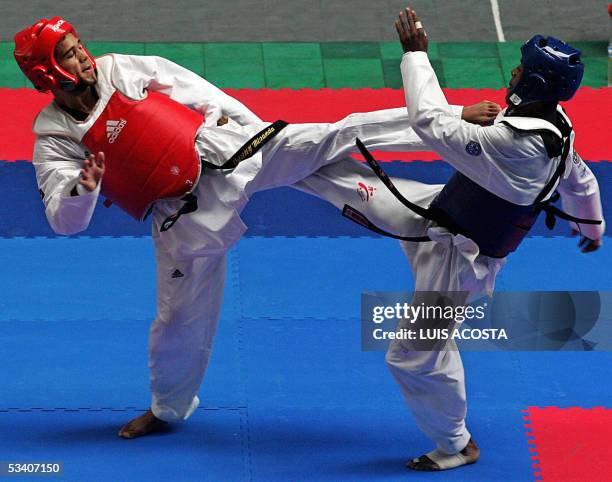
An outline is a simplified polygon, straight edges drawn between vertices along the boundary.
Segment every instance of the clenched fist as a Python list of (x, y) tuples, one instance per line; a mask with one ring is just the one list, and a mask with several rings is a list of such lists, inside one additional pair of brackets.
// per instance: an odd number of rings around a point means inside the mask
[(476, 104), (464, 107), (462, 113), (462, 119), (468, 122), (482, 126), (491, 125), (501, 110), (501, 107), (497, 104), (493, 102), (485, 100)]

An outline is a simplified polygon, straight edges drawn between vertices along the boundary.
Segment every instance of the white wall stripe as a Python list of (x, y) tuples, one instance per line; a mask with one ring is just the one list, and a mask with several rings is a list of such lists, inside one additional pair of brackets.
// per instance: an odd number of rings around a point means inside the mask
[(490, 0), (491, 7), (493, 15), (495, 25), (498, 39), (499, 42), (506, 42), (501, 21), (498, 0)]

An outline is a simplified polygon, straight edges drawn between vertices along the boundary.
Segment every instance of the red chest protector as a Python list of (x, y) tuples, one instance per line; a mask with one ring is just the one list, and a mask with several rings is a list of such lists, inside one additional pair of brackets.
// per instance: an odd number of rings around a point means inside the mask
[(113, 94), (105, 108), (81, 140), (92, 154), (103, 151), (106, 157), (106, 168), (101, 187), (102, 194), (139, 221), (143, 219), (152, 203), (163, 198), (180, 198), (191, 191), (198, 179), (200, 171), (200, 161), (194, 145), (197, 132), (203, 121), (202, 116), (163, 94), (149, 91), (147, 97), (141, 100), (131, 100), (117, 90)]

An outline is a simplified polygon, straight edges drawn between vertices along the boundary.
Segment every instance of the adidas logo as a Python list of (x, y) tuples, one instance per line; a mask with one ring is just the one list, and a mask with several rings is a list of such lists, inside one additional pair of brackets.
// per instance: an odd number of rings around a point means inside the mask
[(173, 273), (172, 276), (172, 278), (179, 278), (184, 277), (184, 275), (180, 270), (176, 269)]
[(127, 121), (123, 119), (119, 120), (108, 120), (106, 123), (106, 129), (107, 137), (109, 144), (113, 144), (127, 123)]

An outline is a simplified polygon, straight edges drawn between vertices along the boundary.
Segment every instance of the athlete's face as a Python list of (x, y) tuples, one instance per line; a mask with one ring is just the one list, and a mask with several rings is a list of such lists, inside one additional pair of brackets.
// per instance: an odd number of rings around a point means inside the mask
[(80, 83), (87, 85), (94, 85), (97, 80), (96, 72), (89, 58), (86, 54), (80, 39), (69, 33), (65, 37), (57, 46), (55, 52), (56, 60), (61, 67), (69, 73), (76, 76)]
[(511, 72), (511, 78), (509, 83), (509, 87), (506, 89), (509, 91), (515, 87), (518, 83), (519, 82), (523, 72), (523, 68), (522, 64), (519, 64), (518, 66), (514, 68)]

